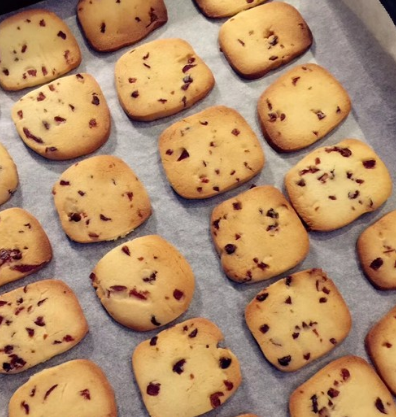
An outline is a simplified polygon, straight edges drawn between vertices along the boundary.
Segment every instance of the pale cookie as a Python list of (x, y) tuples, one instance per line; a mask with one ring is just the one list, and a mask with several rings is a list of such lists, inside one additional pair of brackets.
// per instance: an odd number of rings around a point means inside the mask
[(19, 279), (36, 272), (52, 260), (52, 250), (51, 245), (46, 234), (38, 220), (28, 212), (20, 208), (11, 208), (0, 212), (0, 286)]
[(79, 0), (77, 8), (77, 15), (83, 31), (91, 46), (98, 51), (113, 51), (125, 46), (135, 43), (149, 35), (151, 32), (165, 24), (167, 21), (167, 11), (163, 0), (83, 0)]
[(132, 360), (135, 376), (145, 405), (151, 417), (195, 417), (219, 407), (233, 395), (239, 386), (242, 379), (238, 360), (230, 350), (218, 347), (223, 338), (221, 331), (215, 324), (204, 318), (196, 318), (188, 320), (161, 332), (156, 336), (139, 344), (133, 354)]
[(209, 107), (201, 112), (175, 123), (164, 131), (160, 137), (159, 147), (162, 163), (167, 177), (174, 190), (184, 198), (193, 199), (208, 198), (234, 188), (248, 181), (262, 170), (265, 160), (263, 151), (257, 137), (245, 120), (237, 111), (223, 106)]
[(288, 372), (297, 370), (329, 352), (345, 339), (351, 329), (351, 316), (347, 306), (332, 280), (320, 269), (311, 269), (296, 273), (273, 284), (260, 292), (247, 307), (245, 313), (246, 322), (267, 360), (279, 370)]
[(396, 358), (395, 354), (396, 344), (396, 307), (394, 307), (377, 323), (373, 326), (367, 335), (365, 342), (367, 350), (379, 374), (392, 393), (396, 396)]
[(392, 289), (396, 289), (396, 211), (392, 211), (370, 226), (359, 236), (357, 243), (357, 250), (361, 266), (369, 279), (378, 288), (386, 290)]
[(263, 3), (268, 0), (195, 0), (196, 4), (202, 12), (204, 14), (208, 17), (213, 18), (220, 18), (225, 17), (232, 16), (244, 10), (250, 9)]
[(271, 278), (284, 272), (296, 266), (307, 256), (309, 249), (309, 239), (306, 231), (297, 215), (287, 200), (279, 190), (271, 186), (262, 186), (253, 188), (222, 203), (213, 210), (211, 218), (211, 232), (215, 247), (221, 259), (221, 264), (227, 276), (234, 281), (251, 283)]
[(19, 182), (18, 174), (16, 166), (12, 158), (4, 146), (0, 142), (0, 205), (1, 205), (8, 201), (15, 192)]
[(79, 46), (74, 36), (66, 24), (55, 14), (49, 11), (41, 9), (32, 9), (13, 15), (0, 23), (0, 86), (6, 90), (19, 90), (49, 82), (67, 73), (77, 67), (81, 61), (81, 54)]
[(312, 34), (307, 24), (297, 10), (289, 4), (281, 2), (274, 2), (255, 7), (238, 14), (230, 19), (221, 26), (219, 34), (219, 42), (221, 50), (231, 66), (237, 73), (246, 78), (253, 79), (261, 77), (270, 71), (284, 65), (305, 52), (312, 45)]
[(142, 121), (150, 121), (172, 115), (188, 108), (203, 98), (211, 91), (215, 82), (212, 72), (187, 42), (181, 39), (160, 39), (142, 45), (124, 54), (117, 62), (115, 68), (116, 87), (121, 106), (131, 119)]
[(128, 234), (145, 221), (151, 214), (151, 206), (149, 197), (143, 185), (129, 166), (119, 158), (109, 155), (101, 155), (86, 159), (73, 165), (64, 172), (53, 188), (54, 201), (63, 229), (70, 239), (82, 243), (89, 243), (110, 240), (115, 240)]
[(18, 373), (30, 368), (70, 349), (79, 343), (88, 332), (88, 325), (78, 301), (74, 293), (64, 282), (57, 280), (42, 280), (4, 294), (0, 295), (0, 373)]
[(323, 68), (315, 64), (304, 64), (293, 68), (279, 78), (263, 92), (258, 103), (258, 113), (263, 133), (269, 144), (279, 151), (288, 152), (295, 151), (307, 147), (327, 135), (347, 117), (351, 109), (351, 102), (348, 94), (339, 82), (328, 72)]
[(95, 267), (90, 277), (97, 294), (106, 310), (115, 320), (124, 325), (135, 330), (144, 331), (155, 329), (174, 320), (186, 311), (192, 299), (195, 285), (193, 271), (186, 260), (175, 247), (159, 236), (153, 235), (138, 238), (114, 248), (101, 259)]
[(396, 408), (392, 397), (385, 385), (371, 367), (364, 359), (354, 356), (346, 356), (330, 363), (294, 391), (290, 398), (289, 407), (291, 417), (324, 417), (329, 416), (334, 417), (357, 416), (371, 417), (396, 416)]
[(109, 137), (111, 124), (110, 113), (104, 96), (97, 82), (91, 75), (83, 73), (62, 78), (29, 93), (16, 102), (12, 109), (12, 119), (21, 138), (27, 146), (45, 158), (57, 160), (64, 160), (74, 158), (91, 153), (104, 144)]
[(14, 393), (10, 400), (8, 417), (33, 417), (52, 416), (73, 417), (77, 416), (92, 417), (117, 417), (117, 412), (114, 394), (113, 390), (102, 370), (94, 363), (88, 360), (80, 359), (67, 362), (62, 364), (42, 371), (34, 375)]
[(374, 211), (386, 201), (392, 192), (392, 180), (386, 167), (377, 154), (367, 144), (355, 139), (346, 139), (336, 145), (320, 148), (310, 153), (293, 167), (285, 176), (285, 185), (294, 208), (310, 229), (320, 231), (331, 231), (347, 225), (365, 213)]

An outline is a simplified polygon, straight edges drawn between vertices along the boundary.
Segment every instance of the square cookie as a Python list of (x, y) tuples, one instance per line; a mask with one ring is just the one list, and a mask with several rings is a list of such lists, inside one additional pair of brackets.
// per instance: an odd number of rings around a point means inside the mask
[(221, 264), (227, 276), (234, 281), (251, 283), (268, 279), (278, 275), (296, 266), (307, 256), (309, 249), (309, 240), (307, 232), (290, 204), (279, 190), (271, 186), (255, 187), (220, 204), (213, 210), (211, 218), (211, 232), (215, 247), (221, 259)]
[(343, 417), (347, 416), (382, 417), (386, 415), (390, 417), (396, 416), (396, 408), (392, 397), (385, 385), (371, 367), (364, 359), (354, 356), (346, 356), (330, 363), (294, 391), (290, 397), (289, 406), (291, 417)]
[(0, 171), (0, 205), (1, 205), (8, 201), (12, 196), (16, 190), (18, 186), (19, 182), (19, 178), (17, 168), (11, 156), (8, 152), (6, 148), (0, 143), (0, 165), (2, 168)]
[(393, 307), (385, 316), (381, 318), (379, 322), (374, 325), (366, 336), (366, 348), (379, 374), (392, 393), (396, 396), (396, 357), (395, 353), (396, 345), (396, 307)]
[(204, 15), (210, 18), (220, 18), (225, 17), (232, 16), (244, 10), (250, 9), (263, 3), (268, 0), (202, 0), (195, 0), (195, 2)]
[(55, 13), (42, 9), (32, 9), (15, 14), (0, 23), (0, 49), (1, 53), (0, 74), (0, 86), (6, 90), (18, 90), (42, 84), (53, 80), (77, 67), (81, 61), (81, 54), (79, 46), (74, 36), (68, 27)]
[(178, 324), (139, 344), (134, 351), (132, 359), (134, 374), (147, 410), (151, 417), (195, 417), (219, 407), (227, 401), (235, 392), (241, 383), (241, 375), (239, 362), (235, 355), (228, 349), (219, 347), (219, 343), (224, 339), (220, 330), (215, 324), (204, 318), (194, 318)]
[(359, 236), (357, 243), (357, 250), (361, 266), (367, 276), (374, 285), (379, 288), (385, 290), (396, 289), (396, 211), (392, 211), (370, 226)]
[(131, 119), (142, 121), (150, 121), (172, 115), (190, 107), (209, 93), (213, 87), (215, 82), (212, 72), (187, 42), (181, 39), (160, 39), (142, 45), (124, 54), (117, 62), (115, 68), (116, 87), (121, 106)]
[(294, 208), (310, 229), (320, 231), (330, 231), (346, 226), (365, 213), (374, 211), (386, 201), (392, 192), (392, 180), (386, 167), (377, 154), (367, 144), (355, 139), (346, 139), (336, 145), (320, 148), (310, 153), (293, 167), (285, 176), (285, 185)]
[(297, 370), (329, 352), (345, 339), (351, 329), (351, 315), (345, 302), (332, 280), (321, 269), (311, 269), (296, 273), (271, 285), (259, 293), (246, 308), (245, 315), (246, 322), (267, 360), (279, 370), (289, 372)]
[(25, 417), (29, 415), (34, 417), (43, 416), (61, 416), (66, 417), (73, 416), (96, 417), (117, 417), (117, 412), (114, 394), (113, 390), (102, 370), (94, 363), (88, 360), (80, 359), (70, 361), (54, 367), (46, 369), (34, 375), (16, 391), (10, 399), (8, 417)]
[(256, 135), (241, 115), (235, 110), (222, 106), (215, 106), (180, 121), (172, 125), (163, 132), (159, 140), (159, 147), (162, 163), (168, 180), (175, 191), (184, 198), (193, 199), (208, 198), (234, 188), (246, 182), (259, 173), (264, 165), (265, 159), (263, 151)]
[(289, 62), (306, 51), (312, 45), (312, 34), (307, 24), (297, 10), (289, 4), (281, 2), (264, 4), (242, 12), (231, 18), (221, 26), (219, 34), (219, 42), (221, 50), (231, 66), (239, 75), (248, 79), (260, 78), (268, 72)]
[(12, 109), (12, 119), (21, 138), (27, 146), (45, 158), (56, 160), (64, 160), (79, 157), (93, 152), (105, 143), (110, 134), (111, 120), (106, 100), (99, 85), (91, 75), (83, 73), (64, 77), (29, 93), (16, 102)]
[(151, 32), (165, 24), (167, 21), (167, 12), (165, 4), (163, 0), (79, 0), (77, 7), (77, 15), (83, 31), (87, 39), (94, 49), (101, 52), (117, 50), (125, 46), (135, 43), (149, 35)]
[(263, 92), (258, 103), (258, 113), (263, 133), (269, 144), (279, 151), (288, 152), (295, 151), (307, 147), (325, 136), (343, 121), (348, 115), (351, 109), (351, 103), (348, 94), (339, 82), (325, 69), (315, 64), (304, 64), (293, 68), (279, 78)]

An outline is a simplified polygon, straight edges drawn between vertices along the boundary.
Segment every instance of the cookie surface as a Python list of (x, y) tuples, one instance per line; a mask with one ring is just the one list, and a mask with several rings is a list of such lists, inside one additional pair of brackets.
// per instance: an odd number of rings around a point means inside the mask
[(389, 416), (396, 416), (396, 408), (392, 397), (386, 387), (371, 367), (364, 359), (354, 356), (346, 356), (330, 363), (294, 391), (291, 395), (289, 405), (291, 417), (328, 416), (337, 417), (352, 416), (381, 417), (385, 414)]
[(8, 201), (11, 197), (15, 191), (19, 183), (19, 179), (18, 175), (17, 168), (12, 158), (5, 147), (0, 143), (0, 165), (2, 168), (0, 171), (0, 205), (1, 205)]
[(10, 400), (9, 407), (9, 417), (24, 417), (28, 415), (32, 417), (37, 417), (53, 415), (60, 415), (64, 417), (74, 417), (78, 415), (86, 417), (116, 417), (117, 413), (114, 392), (102, 370), (94, 363), (88, 360), (79, 359), (67, 362), (60, 365), (42, 371), (34, 375), (14, 393)]
[(115, 68), (116, 87), (121, 106), (130, 118), (142, 121), (150, 121), (172, 115), (190, 107), (209, 93), (213, 87), (215, 82), (212, 72), (187, 42), (181, 39), (160, 39), (142, 45), (124, 54), (117, 62)]
[(101, 155), (86, 159), (73, 165), (64, 172), (53, 187), (54, 201), (63, 229), (70, 239), (82, 243), (89, 243), (107, 240), (113, 240), (125, 236), (145, 221), (151, 214), (151, 206), (149, 197), (143, 185), (129, 166), (119, 158), (109, 155)]
[(396, 211), (392, 211), (370, 226), (359, 236), (357, 243), (357, 249), (360, 263), (365, 273), (372, 283), (378, 288), (387, 290), (396, 288), (396, 271), (395, 267), (396, 261)]
[(79, 0), (77, 8), (77, 15), (84, 33), (89, 42), (93, 48), (99, 51), (113, 51), (125, 46), (135, 43), (147, 36), (154, 30), (164, 25), (167, 21), (167, 11), (163, 0), (147, 0), (143, 1), (137, 0)]
[(289, 62), (306, 51), (312, 43), (312, 34), (307, 24), (297, 10), (289, 4), (281, 2), (274, 2), (255, 7), (237, 14), (222, 25), (219, 34), (219, 43), (221, 49), (232, 68), (240, 75), (249, 79), (255, 79), (261, 77), (270, 71)]
[(215, 106), (175, 123), (164, 131), (160, 137), (159, 147), (162, 163), (167, 177), (174, 190), (184, 198), (194, 199), (207, 198), (232, 189), (246, 182), (259, 173), (264, 165), (265, 157), (257, 137), (245, 120), (236, 110), (222, 106)]
[(295, 151), (307, 147), (324, 137), (344, 120), (351, 111), (351, 102), (348, 94), (341, 84), (325, 69), (315, 64), (304, 64), (293, 68), (279, 78), (263, 92), (258, 103), (258, 113), (263, 133), (269, 144), (279, 151), (288, 152)]
[(280, 191), (271, 186), (262, 186), (253, 188), (222, 203), (213, 210), (211, 218), (211, 232), (215, 247), (221, 259), (221, 263), (225, 273), (230, 279), (240, 282), (255, 282), (268, 279), (284, 272), (296, 266), (305, 258), (309, 250), (309, 239), (306, 231), (294, 210)]
[(329, 352), (345, 339), (351, 329), (351, 317), (347, 306), (332, 280), (320, 269), (312, 269), (296, 273), (271, 285), (259, 293), (248, 305), (245, 312), (246, 323), (260, 347), (267, 360), (280, 370), (288, 372), (297, 370)]
[(132, 359), (134, 373), (146, 407), (151, 417), (195, 417), (218, 407), (228, 400), (231, 395), (236, 391), (241, 382), (240, 366), (238, 360), (230, 350), (217, 347), (223, 336), (219, 328), (207, 319), (197, 318), (188, 320), (161, 332), (156, 336), (139, 344), (134, 351)]
[(36, 272), (47, 264), (52, 258), (52, 250), (51, 245), (46, 234), (38, 220), (28, 212), (20, 208), (11, 208), (0, 212), (0, 286), (19, 279)]
[(200, 9), (207, 17), (216, 18), (220, 18), (225, 17), (232, 16), (244, 10), (250, 9), (263, 3), (268, 0), (195, 0), (195, 2)]
[(379, 374), (385, 383), (394, 395), (396, 394), (396, 359), (395, 355), (396, 341), (396, 322), (395, 318), (396, 314), (396, 307), (394, 307), (377, 323), (373, 326), (367, 335), (365, 342), (367, 350)]
[(392, 182), (388, 170), (377, 154), (367, 144), (355, 139), (346, 139), (336, 145), (320, 148), (310, 153), (293, 167), (285, 176), (285, 185), (291, 201), (296, 211), (304, 221), (312, 230), (327, 231), (338, 229), (352, 222), (363, 214), (375, 210), (387, 200), (392, 191)]
[(91, 153), (105, 143), (109, 136), (111, 124), (110, 113), (104, 96), (97, 82), (91, 75), (83, 73), (64, 77), (29, 93), (16, 102), (12, 109), (12, 119), (21, 138), (27, 146), (42, 156), (49, 159), (62, 160), (74, 158)]
[(88, 326), (82, 310), (74, 293), (66, 284), (58, 280), (42, 280), (4, 294), (0, 295), (0, 373), (11, 374), (21, 372), (30, 368), (70, 349), (79, 343), (88, 331)]
[(43, 9), (34, 9), (21, 12), (6, 19), (0, 23), (0, 53), (1, 57), (0, 72), (0, 86), (6, 90), (18, 90), (42, 84), (53, 80), (77, 67), (81, 61), (81, 54), (79, 46), (68, 26), (54, 13)]
[(192, 298), (195, 284), (193, 272), (189, 264), (176, 248), (159, 236), (152, 235), (138, 238), (114, 248), (101, 259), (95, 267), (90, 277), (97, 294), (106, 310), (115, 320), (128, 327), (136, 330), (145, 331), (154, 329), (171, 322), (187, 310)]

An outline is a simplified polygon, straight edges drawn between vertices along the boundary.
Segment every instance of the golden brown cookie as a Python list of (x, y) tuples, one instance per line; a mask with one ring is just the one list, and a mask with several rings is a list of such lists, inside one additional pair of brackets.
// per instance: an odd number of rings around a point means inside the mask
[(12, 158), (4, 146), (0, 142), (0, 167), (1, 165), (0, 174), (0, 205), (1, 205), (8, 201), (15, 192), (19, 182), (19, 180), (17, 168)]

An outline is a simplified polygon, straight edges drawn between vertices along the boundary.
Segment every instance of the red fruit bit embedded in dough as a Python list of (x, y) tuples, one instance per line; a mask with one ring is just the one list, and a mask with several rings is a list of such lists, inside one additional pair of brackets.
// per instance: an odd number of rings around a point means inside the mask
[(160, 393), (160, 389), (161, 385), (160, 383), (156, 383), (150, 382), (147, 387), (146, 392), (148, 395), (152, 396), (156, 396)]

